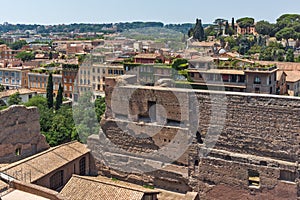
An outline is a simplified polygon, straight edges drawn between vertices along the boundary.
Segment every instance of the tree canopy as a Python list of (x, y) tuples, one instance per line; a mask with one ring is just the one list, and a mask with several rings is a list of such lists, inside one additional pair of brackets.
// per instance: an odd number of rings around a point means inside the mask
[(9, 97), (7, 102), (9, 106), (14, 105), (20, 105), (18, 104), (22, 103), (22, 97), (21, 99), (20, 94), (19, 92), (15, 92), (17, 93), (13, 94), (10, 96)]
[(264, 35), (269, 35), (271, 32), (275, 27), (275, 25), (263, 20), (258, 22), (257, 22), (255, 26), (257, 33)]
[(32, 60), (36, 57), (35, 56), (33, 52), (21, 51), (23, 52), (19, 52), (16, 56), (16, 58), (21, 59), (23, 62)]
[(246, 17), (242, 18), (241, 18), (237, 20), (236, 21), (241, 28), (246, 28), (250, 27), (254, 25), (254, 18)]
[(0, 92), (2, 92), (6, 89), (5, 88), (1, 83), (0, 85)]
[(286, 41), (287, 46), (289, 46), (289, 44), (288, 39), (292, 38), (295, 39), (297, 38), (297, 34), (295, 30), (292, 28), (291, 28), (288, 27), (284, 28), (279, 31), (275, 34), (277, 40), (280, 40), (285, 39)]
[(205, 35), (204, 28), (203, 28), (201, 19), (197, 19), (196, 22), (196, 24), (192, 32), (193, 32), (193, 38), (199, 41), (204, 41), (205, 39)]
[(59, 110), (62, 105), (63, 101), (63, 86), (62, 88), (61, 84), (59, 84), (58, 95), (57, 93), (55, 105), (55, 110)]
[(20, 49), (27, 44), (27, 42), (23, 40), (18, 40), (20, 41), (17, 41), (11, 44), (10, 47), (11, 49), (15, 50), (19, 50)]
[(52, 78), (53, 78), (51, 73), (50, 72), (48, 79), (47, 87), (46, 89), (46, 93), (48, 108), (53, 108), (53, 82)]

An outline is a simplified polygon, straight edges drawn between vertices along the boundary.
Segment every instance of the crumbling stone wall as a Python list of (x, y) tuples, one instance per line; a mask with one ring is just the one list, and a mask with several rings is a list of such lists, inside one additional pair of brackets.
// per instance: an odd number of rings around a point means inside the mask
[(8, 163), (16, 161), (40, 152), (49, 148), (45, 138), (40, 132), (39, 114), (38, 109), (33, 107), (27, 108), (23, 106), (12, 106), (7, 109), (0, 111), (0, 122), (1, 126), (0, 133), (0, 163)]
[[(124, 127), (134, 123), (142, 123), (144, 127), (154, 127), (158, 124), (164, 126), (159, 135), (168, 135), (171, 141), (178, 131), (183, 131), (187, 134), (194, 134), (193, 143), (183, 156), (187, 158), (174, 163), (188, 166), (188, 182), (191, 189), (198, 192), (203, 199), (296, 199), (300, 197), (299, 172), (299, 160), (300, 150), (299, 146), (300, 138), (300, 99), (293, 97), (287, 97), (242, 93), (195, 91), (154, 87), (128, 86), (116, 87), (115, 82), (107, 82), (106, 89), (107, 110), (102, 125), (105, 134), (112, 141), (128, 151), (134, 150), (151, 151), (161, 148), (168, 143), (159, 142), (154, 136), (146, 138), (147, 142), (139, 141), (135, 139), (130, 140), (123, 128), (119, 129), (111, 124), (122, 122)], [(184, 124), (167, 130), (163, 122), (158, 115), (156, 124), (141, 121), (140, 114), (148, 117), (149, 101), (153, 101), (165, 107), (167, 118), (176, 121), (180, 121)], [(208, 132), (216, 127), (221, 130), (220, 135), (213, 135), (217, 140), (216, 144), (211, 149)], [(251, 186), (249, 178), (249, 169), (259, 174), (259, 182), (257, 187)], [(187, 124), (199, 123), (197, 130), (201, 137), (200, 141), (194, 130)], [(196, 94), (198, 105), (194, 105), (189, 99)], [(212, 106), (220, 112), (220, 116), (212, 115)], [(142, 129), (133, 129), (134, 134), (140, 134)], [(193, 110), (199, 110), (199, 116), (192, 115)], [(161, 174), (166, 177), (171, 176), (167, 171)], [(115, 108), (111, 108), (112, 102), (118, 102)], [(225, 124), (220, 118), (225, 112)], [(201, 156), (200, 152), (208, 152), (207, 156)], [(158, 187), (168, 187), (168, 185), (163, 186), (158, 180)], [(225, 99), (226, 106), (222, 105)], [(223, 191), (227, 191), (227, 196)], [(120, 137), (124, 142), (120, 141)]]

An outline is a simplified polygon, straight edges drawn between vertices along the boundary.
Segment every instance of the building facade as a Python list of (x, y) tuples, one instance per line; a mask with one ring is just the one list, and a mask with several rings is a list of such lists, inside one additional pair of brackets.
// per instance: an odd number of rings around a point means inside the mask
[[(195, 88), (207, 89), (214, 90), (220, 90), (225, 89), (225, 91), (245, 92), (252, 93), (276, 94), (277, 72), (278, 68), (274, 65), (271, 66), (255, 65), (255, 63), (245, 63), (242, 61), (237, 60), (234, 66), (226, 66), (227, 60), (221, 63), (217, 61), (214, 66), (200, 64), (202, 65), (189, 65), (193, 67), (188, 69), (188, 75), (192, 81), (190, 84)], [(228, 61), (228, 65), (231, 61)], [(196, 69), (195, 66), (199, 66)]]

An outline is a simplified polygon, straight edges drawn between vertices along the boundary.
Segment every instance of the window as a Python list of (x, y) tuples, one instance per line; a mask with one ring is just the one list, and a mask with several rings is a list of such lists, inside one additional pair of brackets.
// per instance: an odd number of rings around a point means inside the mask
[(295, 182), (297, 176), (295, 172), (293, 172), (285, 170), (280, 170), (280, 175), (279, 180), (281, 180), (291, 182)]
[(201, 135), (199, 131), (197, 131), (196, 136), (197, 141), (199, 144), (203, 144), (203, 141)]
[(231, 82), (237, 82), (237, 75), (231, 75)]
[(79, 171), (80, 175), (86, 175), (86, 159), (84, 156), (81, 160), (80, 158), (79, 165), (79, 170), (80, 172)]
[(260, 180), (259, 173), (255, 170), (248, 170), (248, 185), (254, 187), (260, 187)]
[(20, 156), (21, 154), (21, 147), (20, 147), (15, 150), (15, 154), (16, 156)]
[(223, 82), (228, 82), (229, 80), (229, 75), (222, 75), (222, 78)]
[(147, 194), (145, 194), (143, 198), (143, 200), (156, 200), (157, 199), (156, 195), (150, 194), (145, 195)]
[(272, 83), (272, 76), (270, 76), (269, 79), (269, 85), (273, 84)]
[(148, 110), (149, 116), (152, 120), (152, 122), (155, 122), (156, 120), (156, 102), (154, 101), (148, 101)]
[(64, 171), (62, 170), (60, 170), (50, 177), (50, 189), (56, 190), (62, 187), (63, 185), (63, 181)]
[(270, 87), (270, 94), (273, 94), (273, 89), (274, 88)]
[(256, 76), (254, 79), (254, 84), (261, 84), (261, 81), (260, 77)]
[(255, 93), (260, 93), (260, 88), (256, 87), (255, 89)]

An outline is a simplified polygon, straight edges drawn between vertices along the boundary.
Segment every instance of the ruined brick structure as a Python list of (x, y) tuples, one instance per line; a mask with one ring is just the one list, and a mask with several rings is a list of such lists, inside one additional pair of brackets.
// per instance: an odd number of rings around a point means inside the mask
[[(106, 93), (107, 109), (104, 117), (101, 122), (102, 128), (105, 136), (92, 136), (88, 141), (94, 147), (98, 145), (99, 139), (111, 143), (124, 150), (124, 153), (110, 148), (105, 149), (108, 156), (116, 156), (115, 165), (129, 165), (133, 162), (140, 162), (141, 166), (150, 166), (159, 165), (164, 166), (164, 160), (156, 160), (155, 156), (134, 158), (134, 154), (138, 152), (150, 153), (154, 156), (157, 151), (170, 143), (175, 143), (182, 138), (184, 134), (193, 134), (192, 143), (180, 157), (171, 165), (154, 172), (142, 173), (129, 173), (123, 172), (106, 167), (102, 160), (98, 158), (101, 172), (106, 175), (110, 174), (122, 179), (172, 190), (181, 192), (194, 191), (199, 193), (201, 199), (300, 199), (299, 165), (300, 141), (300, 99), (292, 97), (239, 93), (199, 91), (153, 87), (133, 86), (125, 85), (117, 87), (114, 79), (106, 79)], [(149, 109), (152, 103), (164, 106), (166, 120), (163, 126), (159, 112), (155, 112), (156, 123), (149, 121)], [(221, 131), (214, 147), (210, 146), (209, 133), (210, 129), (214, 130), (217, 126)], [(221, 113), (225, 114), (224, 125), (221, 119), (212, 115), (212, 106)], [(196, 107), (190, 100), (192, 96), (197, 99), (198, 104)], [(199, 124), (196, 130), (191, 130), (193, 122)], [(113, 110), (111, 104), (112, 100), (118, 103)], [(155, 135), (150, 135), (152, 130), (156, 129), (160, 128)], [(199, 116), (195, 118), (195, 110), (199, 110)], [(170, 145), (171, 151), (175, 151), (177, 147)], [(135, 137), (141, 134), (148, 135), (148, 137)], [(221, 105), (225, 100), (227, 106)], [(125, 105), (129, 105), (128, 110)], [(180, 137), (176, 138), (177, 133)]]
[(45, 138), (40, 132), (39, 114), (38, 109), (33, 107), (27, 108), (24, 106), (12, 106), (7, 109), (0, 111), (0, 120), (1, 124), (0, 137), (0, 163), (10, 163), (19, 160), (35, 154), (49, 148)]

